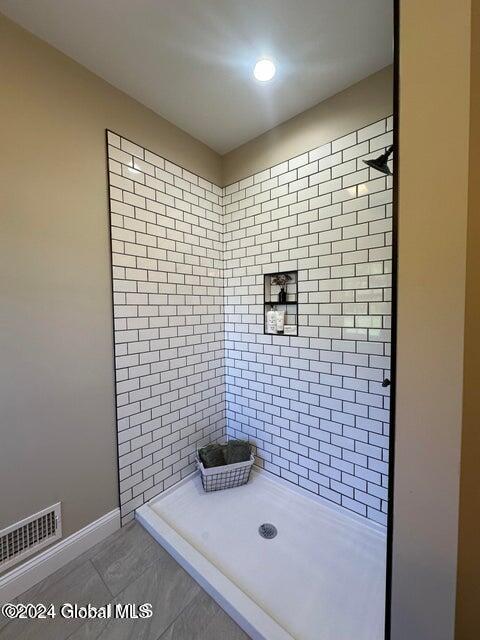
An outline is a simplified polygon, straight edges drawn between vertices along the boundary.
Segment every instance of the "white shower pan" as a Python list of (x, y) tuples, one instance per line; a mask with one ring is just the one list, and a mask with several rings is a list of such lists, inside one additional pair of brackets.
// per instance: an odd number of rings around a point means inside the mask
[[(137, 510), (136, 517), (151, 534), (254, 640), (381, 640), (384, 636), (385, 575), (386, 534), (383, 528), (368, 522), (265, 472), (255, 470), (246, 486), (204, 494), (199, 475), (195, 473)], [(264, 523), (272, 523), (279, 532), (273, 539), (263, 539), (257, 529)]]

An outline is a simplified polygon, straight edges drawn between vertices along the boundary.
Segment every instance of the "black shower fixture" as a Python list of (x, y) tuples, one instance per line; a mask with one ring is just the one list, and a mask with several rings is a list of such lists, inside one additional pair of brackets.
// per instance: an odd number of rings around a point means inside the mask
[(393, 175), (388, 166), (388, 157), (392, 154), (393, 150), (393, 145), (388, 148), (388, 149), (385, 153), (374, 159), (364, 160), (364, 163), (370, 167), (375, 169), (386, 175)]

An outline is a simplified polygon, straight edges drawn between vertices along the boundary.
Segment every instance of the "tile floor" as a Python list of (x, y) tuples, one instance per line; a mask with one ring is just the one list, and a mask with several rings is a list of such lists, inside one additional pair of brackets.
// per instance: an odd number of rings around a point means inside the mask
[(65, 620), (60, 617), (50, 620), (8, 622), (0, 616), (0, 640), (214, 640), (248, 640), (248, 637), (141, 526), (132, 522), (17, 598), (17, 602), (54, 603), (75, 602), (82, 605), (89, 603), (100, 605), (110, 602), (135, 603), (151, 602), (153, 606), (153, 617), (141, 620), (94, 620), (86, 622), (81, 620)]

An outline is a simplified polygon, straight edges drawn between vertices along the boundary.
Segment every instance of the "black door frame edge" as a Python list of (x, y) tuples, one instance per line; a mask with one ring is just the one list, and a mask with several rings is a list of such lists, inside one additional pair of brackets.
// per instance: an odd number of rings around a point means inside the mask
[(400, 19), (400, 0), (393, 0), (394, 6), (394, 59), (393, 104), (393, 141), (395, 153), (394, 160), (392, 221), (392, 298), (391, 321), (391, 383), (390, 406), (389, 455), (389, 471), (387, 531), (386, 566), (385, 617), (385, 640), (391, 640), (391, 626), (393, 546), (394, 508), (395, 443), (396, 429), (395, 415), (396, 403), (397, 332), (398, 294), (398, 221), (399, 179), (399, 109), (400, 79), (399, 75)]

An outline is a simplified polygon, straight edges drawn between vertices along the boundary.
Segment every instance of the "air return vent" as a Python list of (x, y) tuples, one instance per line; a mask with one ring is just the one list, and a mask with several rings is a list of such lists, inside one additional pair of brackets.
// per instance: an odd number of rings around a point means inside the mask
[(28, 557), (62, 536), (61, 522), (61, 503), (57, 503), (0, 531), (0, 572)]

